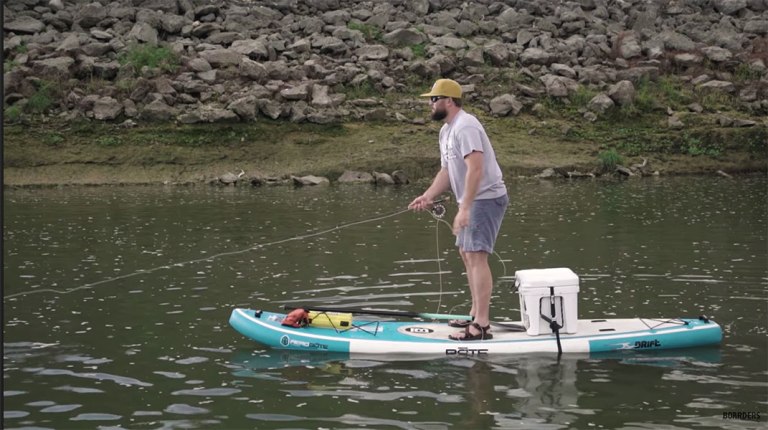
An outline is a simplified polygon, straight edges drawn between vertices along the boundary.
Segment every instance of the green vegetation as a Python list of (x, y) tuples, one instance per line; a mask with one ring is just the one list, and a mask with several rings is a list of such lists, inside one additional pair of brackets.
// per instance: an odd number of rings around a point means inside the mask
[(16, 123), (20, 121), (22, 117), (22, 109), (18, 106), (14, 105), (4, 109), (4, 114), (3, 116), (5, 121), (9, 123)]
[(41, 81), (37, 83), (37, 87), (35, 93), (29, 98), (25, 108), (26, 111), (34, 113), (43, 113), (49, 110), (54, 104), (53, 96), (54, 88), (54, 83), (47, 81)]
[(703, 107), (712, 111), (723, 110), (729, 110), (732, 105), (733, 107), (734, 100), (733, 96), (720, 90), (713, 89), (702, 91), (696, 91), (695, 101), (702, 105)]
[(569, 97), (573, 107), (577, 109), (586, 108), (589, 103), (598, 93), (595, 91), (584, 86), (579, 86), (578, 90), (573, 94)]
[(15, 60), (5, 59), (4, 64), (4, 73), (8, 72), (14, 69), (18, 64)]
[(54, 146), (54, 147), (58, 146), (66, 140), (62, 134), (55, 132), (50, 132), (45, 134), (44, 134), (42, 139), (43, 143), (49, 146)]
[(370, 79), (367, 79), (356, 85), (350, 84), (343, 87), (342, 93), (346, 95), (347, 99), (353, 100), (357, 99), (374, 98), (380, 97), (382, 96), (381, 92), (377, 90), (373, 84)]
[(714, 141), (710, 139), (708, 140), (701, 136), (685, 133), (680, 140), (680, 152), (695, 156), (703, 155), (715, 158), (721, 155), (723, 149), (721, 142)]
[(379, 42), (382, 40), (382, 34), (381, 29), (375, 26), (369, 24), (354, 22), (350, 22), (347, 27), (351, 30), (356, 30), (361, 32), (369, 43), (374, 41)]
[(4, 62), (4, 73), (10, 71), (14, 68), (19, 65), (16, 61), (8, 58), (8, 57), (12, 57), (18, 54), (23, 54), (28, 52), (28, 46), (24, 42), (15, 47), (11, 52), (15, 55), (6, 56)]
[(602, 173), (614, 172), (617, 166), (623, 163), (622, 157), (613, 148), (608, 150), (598, 153), (599, 169)]
[(750, 64), (744, 63), (740, 63), (736, 68), (734, 72), (734, 80), (739, 83), (758, 80), (761, 78), (764, 73), (764, 71), (753, 68)]
[[(249, 123), (208, 124), (140, 123), (134, 128), (121, 128), (111, 124), (82, 118), (64, 121), (54, 117), (45, 122), (14, 124), (6, 120), (4, 148), (7, 184), (59, 183), (165, 182), (197, 182), (237, 168), (272, 176), (312, 174), (335, 178), (345, 170), (382, 171), (405, 170), (412, 179), (431, 178), (439, 168), (439, 154), (436, 143), (440, 123), (429, 121), (422, 125), (388, 121), (347, 121), (342, 124), (321, 125), (264, 119)], [(535, 175), (545, 168), (555, 166), (581, 171), (611, 173), (619, 163), (632, 164), (648, 158), (651, 169), (667, 174), (686, 173), (710, 173), (720, 169), (750, 171), (766, 169), (768, 131), (765, 127), (723, 128), (710, 120), (685, 130), (672, 130), (658, 126), (658, 121), (644, 117), (612, 123), (546, 119), (525, 114), (516, 117), (494, 118), (470, 105), (468, 109), (480, 117), (493, 142), (502, 169), (509, 178)], [(427, 118), (427, 107), (417, 115)]]
[(179, 65), (179, 57), (169, 47), (156, 45), (131, 45), (125, 52), (118, 56), (118, 60), (121, 65), (131, 65), (135, 74), (138, 75), (143, 67), (158, 68), (166, 72), (175, 72)]
[(96, 141), (97, 144), (108, 147), (117, 146), (121, 144), (122, 143), (120, 138), (116, 136), (100, 136)]
[(418, 44), (410, 45), (409, 47), (416, 58), (425, 58), (426, 56), (426, 47), (424, 43), (422, 43)]

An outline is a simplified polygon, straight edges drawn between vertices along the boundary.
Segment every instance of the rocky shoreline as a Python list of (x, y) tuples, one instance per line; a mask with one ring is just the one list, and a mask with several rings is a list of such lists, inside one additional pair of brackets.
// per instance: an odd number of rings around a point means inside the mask
[[(461, 83), (470, 109), (483, 118), (509, 176), (592, 177), (599, 154), (619, 148), (628, 166), (643, 165), (641, 170), (618, 166), (611, 174), (629, 176), (766, 171), (768, 144), (768, 0), (653, 0), (503, 1), (413, 0), (368, 1), (322, 0), (222, 1), (198, 0), (134, 0), (108, 3), (70, 0), (11, 0), (4, 2), (4, 111), (5, 139), (4, 178), (6, 185), (145, 183), (222, 183), (223, 174), (245, 169), (248, 183), (295, 183), (290, 177), (325, 176), (335, 182), (345, 170), (370, 173), (402, 170), (413, 179), (432, 176), (435, 125), (427, 123), (425, 101), (419, 97), (437, 77), (449, 77)], [(313, 134), (314, 127), (337, 127), (347, 133)], [(285, 135), (281, 124), (299, 128)]]
[[(299, 122), (325, 123), (361, 120), (423, 121), (418, 95), (437, 77), (451, 77), (461, 83), (471, 104), (493, 115), (503, 116), (540, 111), (548, 100), (567, 100), (587, 88), (591, 96), (581, 114), (591, 122), (608, 111), (632, 104), (640, 82), (673, 74), (694, 91), (729, 94), (741, 116), (738, 126), (763, 125), (761, 119), (768, 111), (768, 0), (685, 0), (679, 1), (613, 0), (545, 1), (522, 0), (461, 2), (457, 0), (391, 0), (386, 2), (333, 0), (217, 1), (193, 0), (136, 0), (113, 3), (65, 0), (11, 0), (4, 2), (5, 121), (22, 120), (25, 116), (40, 113), (65, 119), (81, 117), (114, 122), (168, 121), (180, 123), (255, 121), (262, 117)], [(697, 103), (686, 107), (689, 112), (701, 112), (712, 108)], [(685, 127), (672, 111), (669, 127)]]

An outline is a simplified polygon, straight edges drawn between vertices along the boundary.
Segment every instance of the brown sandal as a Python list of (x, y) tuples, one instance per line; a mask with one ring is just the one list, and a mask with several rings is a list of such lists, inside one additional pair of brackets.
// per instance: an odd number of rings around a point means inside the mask
[(450, 327), (461, 328), (465, 328), (471, 325), (474, 319), (472, 320), (463, 320), (455, 319), (449, 321), (448, 324)]
[[(490, 325), (483, 327), (478, 324), (473, 322), (465, 328), (464, 336), (458, 337), (460, 336), (449, 335), (449, 339), (459, 341), (489, 340), (493, 338), (492, 334), (487, 332), (491, 329)], [(473, 327), (480, 332), (477, 334), (472, 334), (470, 331), (470, 327)]]

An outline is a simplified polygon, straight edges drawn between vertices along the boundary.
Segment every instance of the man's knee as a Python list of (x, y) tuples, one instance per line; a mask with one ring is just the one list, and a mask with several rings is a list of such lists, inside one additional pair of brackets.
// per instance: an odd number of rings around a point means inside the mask
[(463, 260), (468, 264), (472, 265), (487, 264), (488, 257), (488, 253), (481, 251), (462, 251), (461, 254)]

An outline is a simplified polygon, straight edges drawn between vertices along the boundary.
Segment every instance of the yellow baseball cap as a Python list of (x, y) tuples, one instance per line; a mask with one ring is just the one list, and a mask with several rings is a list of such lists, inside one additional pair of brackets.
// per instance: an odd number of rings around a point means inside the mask
[(447, 97), (459, 99), (462, 97), (462, 90), (460, 85), (456, 81), (449, 79), (438, 79), (434, 84), (430, 92), (428, 93), (421, 94), (422, 97), (442, 96)]

